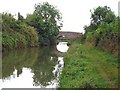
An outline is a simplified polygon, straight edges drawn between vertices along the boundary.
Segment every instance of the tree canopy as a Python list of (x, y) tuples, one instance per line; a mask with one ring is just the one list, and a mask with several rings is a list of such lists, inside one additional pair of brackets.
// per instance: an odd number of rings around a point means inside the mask
[(105, 6), (103, 7), (99, 7), (101, 6), (97, 7), (98, 8), (94, 9), (94, 12), (91, 12), (91, 23), (95, 25), (99, 25), (102, 21), (103, 22), (109, 23), (115, 20), (115, 16), (113, 12), (111, 11), (110, 7)]
[(44, 41), (49, 42), (49, 44), (51, 44), (53, 39), (54, 39), (54, 36), (58, 35), (59, 31), (60, 30), (62, 26), (61, 13), (60, 14), (59, 10), (55, 9), (57, 8), (51, 5), (47, 2), (45, 2), (42, 4), (39, 3), (35, 5), (35, 12), (34, 10), (33, 14), (29, 14), (26, 19), (26, 22), (30, 25), (36, 28), (37, 32), (41, 35), (41, 37), (40, 41), (43, 42), (41, 41), (46, 42)]
[(97, 7), (96, 10), (95, 8), (93, 12), (91, 12), (91, 22), (89, 26), (84, 26), (85, 32), (84, 37), (85, 41), (93, 46), (94, 46), (102, 50), (113, 53), (116, 55), (117, 55), (118, 50), (120, 47), (119, 48), (120, 40), (119, 42), (120, 34), (119, 32), (120, 28), (119, 30), (120, 24), (119, 26), (120, 18), (116, 16), (115, 16), (114, 12), (110, 9), (111, 8), (106, 6), (102, 7), (98, 6), (100, 7)]

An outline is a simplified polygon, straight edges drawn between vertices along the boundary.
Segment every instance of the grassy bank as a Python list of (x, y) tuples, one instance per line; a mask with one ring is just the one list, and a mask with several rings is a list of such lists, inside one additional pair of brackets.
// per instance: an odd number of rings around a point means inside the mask
[(64, 58), (65, 65), (61, 76), (60, 79), (60, 87), (63, 88), (114, 88), (118, 87), (118, 65), (117, 61), (118, 59), (112, 55), (95, 49), (95, 48), (90, 47), (84, 44), (81, 44), (79, 40), (76, 40), (70, 47)]

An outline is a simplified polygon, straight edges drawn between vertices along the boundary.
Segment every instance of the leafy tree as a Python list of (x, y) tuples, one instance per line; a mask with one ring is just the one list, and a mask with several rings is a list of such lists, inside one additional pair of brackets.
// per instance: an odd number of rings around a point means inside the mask
[(40, 3), (35, 5), (35, 10), (33, 14), (32, 15), (28, 15), (26, 19), (28, 24), (35, 27), (40, 35), (41, 35), (41, 40), (44, 42), (50, 42), (50, 44), (54, 41), (52, 41), (54, 38), (54, 36), (58, 35), (59, 31), (62, 26), (61, 19), (62, 19), (61, 16), (60, 12), (53, 6), (48, 3), (49, 2), (43, 2), (45, 3), (41, 4)]
[(8, 30), (6, 31), (10, 30), (8, 31), (18, 28), (18, 23), (17, 25), (16, 21), (13, 16), (9, 13), (3, 13), (2, 16), (2, 28), (3, 26), (2, 30), (4, 31)]
[(18, 19), (19, 21), (23, 21), (24, 19), (24, 18), (20, 13), (19, 11), (18, 13)]
[(101, 6), (97, 7), (98, 8), (94, 9), (94, 12), (91, 12), (91, 20), (92, 24), (96, 25), (97, 27), (101, 22), (105, 21), (103, 22), (109, 23), (115, 20), (115, 16), (113, 12), (111, 11), (110, 7), (105, 6), (103, 7), (99, 7)]
[(91, 22), (89, 26), (85, 26), (84, 28), (86, 32), (85, 31), (85, 35), (87, 32), (91, 32), (92, 30), (93, 34), (95, 30), (96, 31), (99, 26), (99, 25), (104, 23), (105, 24), (110, 24), (110, 23), (115, 21), (116, 17), (114, 13), (110, 8), (110, 7), (105, 6), (103, 7), (99, 7), (101, 6), (97, 7), (98, 8), (94, 9), (93, 13), (91, 10)]
[(120, 44), (120, 32), (119, 34), (120, 26), (120, 18), (115, 16), (114, 12), (113, 11), (112, 12), (110, 8), (106, 6), (102, 7), (98, 6), (100, 7), (96, 7), (98, 8), (94, 9), (94, 12), (91, 12), (91, 22), (89, 26), (84, 26), (85, 32), (84, 36), (84, 40), (89, 44), (95, 47), (104, 51), (105, 51), (115, 54), (113, 55), (118, 55), (118, 50), (120, 47), (119, 48)]

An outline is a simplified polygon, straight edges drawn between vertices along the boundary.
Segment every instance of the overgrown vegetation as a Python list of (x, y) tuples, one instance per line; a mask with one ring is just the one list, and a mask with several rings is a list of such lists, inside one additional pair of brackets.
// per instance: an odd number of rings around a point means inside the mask
[(100, 51), (92, 47), (87, 46), (89, 45), (83, 44), (79, 41), (81, 40), (77, 40), (71, 45), (68, 51), (65, 55), (64, 60), (65, 64), (60, 80), (60, 87), (63, 88), (117, 88), (118, 86), (118, 58), (114, 56), (111, 54), (105, 53), (107, 52)]
[(84, 28), (85, 30), (84, 39), (87, 44), (91, 46), (93, 46), (101, 50), (112, 53), (117, 56), (118, 56), (118, 50), (120, 49), (119, 45), (120, 46), (120, 19), (119, 17), (115, 16), (114, 12), (113, 11), (112, 12), (110, 8), (106, 6), (102, 7), (99, 6), (98, 8), (97, 6), (96, 10), (95, 8), (93, 12), (91, 12), (91, 22), (89, 26), (85, 26)]
[(17, 20), (16, 18), (15, 20), (14, 16), (9, 13), (2, 13), (2, 40), (3, 50), (8, 49), (19, 48), (32, 47), (42, 45), (49, 45), (54, 44), (55, 36), (57, 36), (62, 25), (61, 20), (61, 15), (59, 11), (53, 6), (46, 2), (42, 4), (37, 4), (35, 5), (35, 9), (33, 13), (34, 14), (28, 14), (26, 18), (23, 17), (20, 13), (19, 11), (18, 16)]
[(25, 23), (22, 21), (18, 19), (19, 20), (14, 19), (12, 15), (7, 13), (3, 13), (2, 16), (3, 23), (2, 24), (2, 40), (3, 50), (6, 49), (21, 48), (31, 46), (37, 46), (38, 44), (38, 35), (36, 31), (33, 27), (29, 26)]

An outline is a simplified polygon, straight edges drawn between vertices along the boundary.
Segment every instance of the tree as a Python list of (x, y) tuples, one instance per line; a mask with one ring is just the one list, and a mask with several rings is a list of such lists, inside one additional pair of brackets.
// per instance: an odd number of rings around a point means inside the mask
[(118, 55), (118, 51), (120, 47), (119, 48), (120, 44), (120, 32), (119, 34), (120, 23), (119, 25), (120, 21), (119, 17), (116, 17), (114, 13), (115, 12), (112, 12), (110, 8), (106, 6), (102, 7), (98, 6), (100, 7), (96, 7), (98, 8), (94, 9), (94, 12), (91, 12), (91, 22), (89, 26), (84, 26), (85, 31), (86, 31), (84, 35), (84, 38), (85, 42), (86, 42), (91, 45), (95, 47), (104, 51), (106, 51), (112, 53), (117, 56)]
[(98, 8), (94, 9), (94, 12), (91, 12), (91, 23), (97, 26), (102, 22), (105, 22), (109, 24), (110, 23), (115, 20), (115, 16), (113, 12), (111, 11), (110, 7), (105, 6), (103, 7), (99, 7), (101, 6), (97, 7)]
[(51, 44), (53, 39), (54, 39), (55, 36), (59, 34), (59, 31), (62, 26), (61, 20), (62, 18), (61, 19), (61, 15), (59, 11), (60, 10), (55, 9), (57, 8), (51, 5), (47, 2), (42, 3), (44, 4), (40, 4), (40, 3), (35, 5), (35, 10), (33, 14), (32, 15), (28, 15), (26, 19), (28, 24), (35, 27), (39, 34), (40, 34), (41, 38), (41, 39), (43, 42), (47, 42)]
[(94, 31), (98, 30), (96, 29), (99, 28), (99, 25), (105, 23), (106, 24), (110, 24), (110, 23), (115, 21), (116, 17), (114, 13), (110, 8), (110, 7), (105, 6), (103, 7), (99, 7), (101, 6), (97, 7), (98, 8), (94, 9), (93, 13), (90, 9), (91, 13), (91, 22), (89, 26), (85, 26), (84, 28), (86, 32), (85, 33), (89, 32), (93, 32), (94, 34)]
[(23, 21), (24, 19), (22, 15), (21, 16), (20, 12), (18, 12), (18, 21)]
[[(2, 28), (3, 26), (2, 31), (7, 31), (5, 30), (9, 31), (8, 30), (10, 31), (11, 30), (17, 29), (19, 27), (17, 23), (16, 22), (15, 18), (13, 17), (14, 16), (9, 13), (3, 13), (2, 16)], [(10, 29), (10, 28), (11, 28), (12, 29)]]

